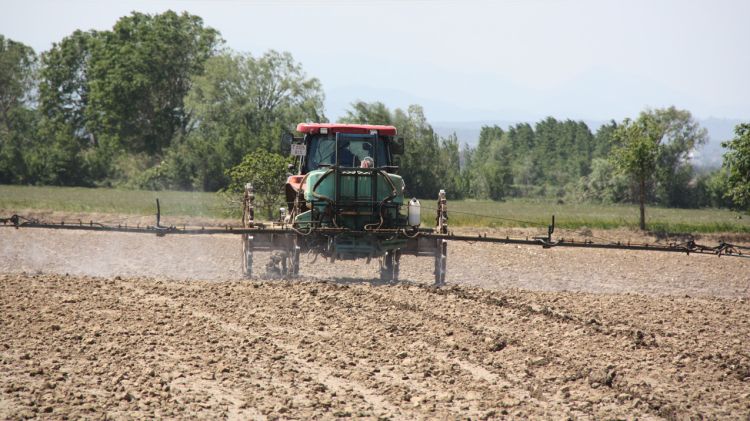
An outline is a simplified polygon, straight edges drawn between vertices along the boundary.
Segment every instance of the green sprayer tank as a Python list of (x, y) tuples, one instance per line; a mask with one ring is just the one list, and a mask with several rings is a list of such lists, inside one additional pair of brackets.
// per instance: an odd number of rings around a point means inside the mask
[(366, 257), (378, 257), (389, 251), (403, 247), (405, 240), (362, 235), (371, 231), (397, 230), (409, 228), (404, 199), (405, 185), (401, 176), (397, 173), (394, 157), (403, 152), (403, 141), (396, 137), (396, 127), (387, 126), (336, 124), (303, 124), (296, 127), (305, 137), (289, 139), (291, 153), (297, 157), (298, 174), (289, 177), (286, 188), (287, 201), (293, 225), (301, 232), (314, 228), (346, 229), (346, 234), (331, 236), (332, 253), (336, 258), (347, 259)]

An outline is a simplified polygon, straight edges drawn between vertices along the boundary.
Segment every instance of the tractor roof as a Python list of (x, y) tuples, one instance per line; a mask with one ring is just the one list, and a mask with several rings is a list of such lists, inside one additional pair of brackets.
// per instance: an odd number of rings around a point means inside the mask
[(296, 130), (301, 133), (314, 134), (320, 133), (320, 129), (327, 129), (329, 133), (369, 134), (375, 129), (379, 135), (388, 136), (394, 136), (397, 134), (397, 130), (394, 126), (374, 125), (348, 124), (328, 123), (299, 123)]

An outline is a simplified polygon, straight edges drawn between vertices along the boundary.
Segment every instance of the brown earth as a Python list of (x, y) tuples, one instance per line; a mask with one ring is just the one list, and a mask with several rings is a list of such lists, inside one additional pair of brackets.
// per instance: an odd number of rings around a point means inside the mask
[[(337, 418), (349, 416), (371, 418), (686, 418), (695, 417), (747, 419), (750, 415), (750, 259), (656, 253), (460, 244), (450, 244), (448, 288), (430, 288), (432, 259), (402, 258), (402, 284), (385, 286), (376, 281), (378, 263), (338, 262), (334, 265), (308, 255), (302, 260), (302, 281), (249, 281), (239, 279), (239, 240), (233, 236), (157, 238), (145, 235), (0, 229), (0, 419), (41, 418)], [(637, 234), (623, 232), (594, 235), (636, 240)], [(266, 263), (257, 258), (257, 272)]]

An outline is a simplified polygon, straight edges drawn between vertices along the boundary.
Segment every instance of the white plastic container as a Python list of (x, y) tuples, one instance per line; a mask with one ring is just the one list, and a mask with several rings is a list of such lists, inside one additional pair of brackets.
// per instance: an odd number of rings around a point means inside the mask
[(421, 215), (420, 202), (416, 198), (412, 198), (409, 203), (408, 208), (408, 223), (410, 226), (417, 227), (421, 224)]

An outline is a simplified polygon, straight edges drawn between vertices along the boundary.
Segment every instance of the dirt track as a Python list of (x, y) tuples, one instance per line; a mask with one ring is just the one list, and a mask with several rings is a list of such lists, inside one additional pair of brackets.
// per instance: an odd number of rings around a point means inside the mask
[[(406, 284), (385, 286), (371, 280), (378, 274), (375, 266), (302, 262), (305, 281), (245, 281), (237, 279), (238, 240), (232, 237), (208, 239), (160, 238), (125, 235), (0, 230), (0, 323), (0, 419), (27, 416), (113, 418), (193, 417), (198, 418), (333, 418), (346, 416), (408, 418), (501, 417), (576, 418), (683, 418), (695, 415), (733, 419), (750, 417), (750, 304), (748, 300), (750, 261), (742, 259), (604, 251), (552, 250), (498, 246), (475, 249), (465, 245), (451, 247), (449, 287), (438, 290), (429, 287), (430, 259), (402, 261)], [(313, 274), (336, 282), (308, 278)]]

